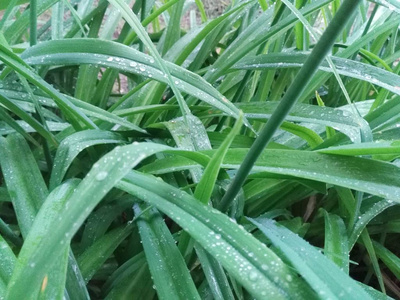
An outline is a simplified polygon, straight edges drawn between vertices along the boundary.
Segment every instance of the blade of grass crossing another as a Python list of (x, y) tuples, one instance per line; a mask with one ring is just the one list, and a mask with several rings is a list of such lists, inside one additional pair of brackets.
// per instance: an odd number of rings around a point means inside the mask
[[(57, 298), (64, 294), (68, 256), (69, 244), (65, 243), (61, 245), (56, 259), (50, 260), (48, 269), (31, 259), (30, 253), (35, 247), (37, 241), (42, 239), (52, 228), (53, 223), (58, 222), (62, 215), (69, 198), (78, 184), (79, 180), (73, 180), (66, 183), (60, 186), (52, 192), (49, 196), (50, 201), (45, 201), (35, 219), (18, 257), (18, 260), (8, 287), (6, 298), (12, 300), (23, 299), (35, 299), (39, 297), (47, 298), (45, 296)], [(26, 276), (25, 270), (31, 269), (32, 276)], [(51, 278), (56, 276), (58, 280), (54, 285)], [(49, 295), (49, 290), (53, 292), (53, 295)], [(53, 268), (59, 265), (62, 267)], [(18, 287), (23, 286), (23, 288)]]
[(136, 215), (142, 214), (137, 221), (137, 223), (144, 249), (157, 293), (160, 299), (200, 299), (195, 286), (185, 262), (180, 252), (175, 243), (175, 241), (167, 227), (159, 212), (153, 208), (148, 211), (142, 212), (147, 207), (143, 204), (137, 204), (133, 206)]
[(214, 299), (221, 300), (231, 300), (235, 299), (226, 276), (222, 267), (217, 260), (205, 251), (198, 243), (195, 247), (196, 252), (199, 259), (207, 280), (209, 286)]
[(398, 278), (396, 279), (400, 279), (400, 258), (381, 244), (373, 240), (372, 239), (372, 243), (376, 254), (396, 277)]
[(19, 227), (23, 237), (27, 236), (33, 223), (35, 216), (48, 194), (47, 188), (35, 159), (28, 145), (23, 137), (18, 134), (12, 134), (6, 138), (0, 137), (0, 161), (3, 175), (16, 213)]
[(367, 229), (364, 229), (361, 235), (361, 238), (364, 245), (368, 253), (369, 257), (371, 263), (376, 276), (378, 280), (381, 291), (386, 294), (385, 286), (382, 275), (379, 265), (378, 259), (375, 253), (375, 250), (368, 232)]
[(147, 33), (142, 26), (139, 20), (126, 3), (121, 0), (108, 0), (109, 2), (120, 10), (123, 16), (129, 24), (136, 32), (140, 39), (149, 50), (152, 55), (162, 71), (166, 75), (169, 84), (172, 90), (176, 97), (181, 110), (181, 112), (186, 122), (186, 115), (190, 115), (191, 113), (179, 90), (178, 90), (174, 81), (170, 73), (157, 50), (153, 44)]
[(203, 173), (200, 181), (197, 185), (194, 195), (201, 203), (207, 204), (209, 201), (217, 179), (221, 165), (226, 154), (235, 136), (239, 134), (241, 128), (243, 123), (243, 114), (241, 113), (238, 120), (236, 121), (235, 125), (230, 132), (219, 148), (214, 154)]
[(341, 270), (335, 264), (307, 242), (289, 230), (281, 226), (277, 226), (274, 221), (263, 218), (252, 219), (248, 218), (253, 224), (257, 226), (272, 243), (276, 247), (281, 251), (284, 256), (292, 265), (297, 271), (310, 285), (319, 296), (324, 299), (360, 299), (373, 299), (352, 279)]
[[(58, 217), (52, 218), (47, 230), (43, 230), (44, 233), (39, 236), (34, 237), (35, 244), (25, 243), (22, 249), (25, 263), (13, 274), (12, 282), (10, 284), (8, 294), (11, 300), (25, 299), (26, 295), (35, 295), (38, 288), (45, 276), (64, 251), (65, 245), (69, 244), (73, 236), (94, 208), (115, 184), (143, 159), (157, 152), (170, 149), (169, 147), (157, 144), (145, 143), (135, 143), (130, 145), (118, 147), (100, 159), (68, 198), (62, 212)], [(52, 192), (55, 196), (47, 197), (45, 203), (54, 201), (57, 189)], [(40, 224), (41, 220), (37, 217), (34, 222)], [(39, 268), (32, 268), (31, 263), (41, 267)], [(28, 283), (25, 278), (29, 278)]]
[[(26, 140), (32, 143), (36, 146), (38, 147), (39, 145), (39, 143), (21, 127), (2, 107), (0, 107), (0, 119), (2, 120), (8, 125), (12, 128), (18, 133), (22, 135)], [(0, 102), (1, 100), (1, 94), (0, 96)]]
[[(270, 297), (277, 299), (286, 299), (290, 296), (296, 299), (314, 299), (314, 295), (303, 281), (299, 278), (270, 250), (227, 216), (212, 208), (201, 203), (193, 197), (182, 191), (151, 176), (132, 171), (118, 184), (119, 188), (153, 205), (166, 214), (187, 232), (208, 252), (241, 284), (256, 298), (263, 299)], [(293, 281), (286, 281), (289, 275)]]
[(277, 109), (268, 121), (253, 144), (241, 165), (230, 187), (224, 196), (220, 203), (220, 209), (226, 211), (242, 186), (246, 178), (258, 157), (267, 145), (275, 132), (282, 123), (292, 107), (299, 98), (306, 85), (311, 79), (318, 67), (326, 56), (333, 45), (338, 35), (347, 23), (357, 7), (359, 0), (345, 0), (315, 47), (307, 60), (299, 72), (282, 99)]
[(87, 284), (89, 281), (112, 254), (114, 251), (120, 244), (132, 231), (134, 226), (132, 222), (132, 224), (114, 229), (105, 234), (100, 238), (93, 244), (83, 253), (78, 257), (77, 261), (84, 280)]
[[(354, 104), (351, 103), (350, 97), (338, 72), (334, 63), (328, 54), (325, 59), (328, 63), (344, 95), (346, 100), (350, 106), (354, 119), (357, 120), (360, 125), (361, 136), (365, 138), (367, 142), (372, 141), (372, 135), (371, 130), (356, 108)], [(292, 11), (305, 27), (311, 36), (317, 41), (317, 36), (314, 31), (312, 27), (304, 17), (296, 8), (295, 6), (291, 4), (288, 0), (282, 0), (283, 3)]]
[[(313, 180), (357, 190), (375, 195), (392, 200), (391, 205), (400, 201), (400, 168), (390, 163), (370, 159), (355, 157), (324, 155), (312, 151), (277, 149), (266, 149), (260, 157), (253, 168), (252, 178), (262, 177), (268, 173), (292, 176), (298, 178)], [(142, 167), (141, 171), (148, 173), (161, 174), (173, 171), (185, 170), (189, 168), (198, 167), (199, 164), (203, 165), (203, 162), (194, 157), (187, 156), (184, 158), (173, 157), (160, 160), (155, 163), (151, 163)], [(222, 168), (234, 169), (238, 169), (244, 158), (248, 153), (248, 149), (230, 149), (227, 153), (222, 164)], [(216, 150), (201, 151), (202, 155), (212, 156)], [(350, 211), (354, 210), (355, 204), (350, 202), (347, 207)], [(381, 205), (377, 205), (377, 209)], [(193, 161), (194, 158), (197, 162)]]
[(55, 156), (54, 165), (50, 180), (50, 190), (51, 190), (58, 186), (62, 181), (70, 165), (80, 152), (89, 147), (99, 144), (121, 144), (127, 141), (122, 136), (117, 133), (106, 131), (96, 130), (88, 130), (75, 133), (63, 140), (58, 148)]
[[(106, 40), (80, 38), (82, 39), (70, 39), (44, 42), (28, 49), (23, 53), (22, 57), (31, 64), (40, 65), (63, 65), (90, 64), (113, 68), (125, 72), (137, 74), (151, 78), (168, 84), (169, 82), (161, 68), (157, 65), (152, 57), (127, 46)], [(237, 118), (240, 111), (211, 85), (198, 75), (174, 64), (164, 61), (179, 89), (223, 111), (230, 116)], [(250, 124), (245, 120), (246, 127), (250, 127)], [(112, 110), (116, 107), (112, 105)]]
[(7, 65), (14, 70), (20, 74), (51, 97), (57, 104), (64, 113), (66, 117), (70, 119), (75, 128), (80, 129), (81, 125), (78, 123), (80, 122), (89, 128), (96, 128), (96, 125), (76, 107), (58, 91), (46, 82), (31, 69), (25, 62), (4, 46), (0, 44), (0, 59)]
[[(41, 124), (34, 118), (24, 110), (21, 108), (10, 99), (4, 94), (0, 91), (0, 103), (13, 113), (15, 114), (23, 120), (38, 132), (41, 136), (54, 145), (58, 145), (52, 134)], [(26, 140), (30, 141), (32, 140), (32, 136)], [(25, 133), (21, 135), (25, 136), (27, 134)], [(6, 121), (7, 119), (5, 116), (4, 120)], [(15, 125), (15, 123), (13, 127), (14, 129)], [(16, 130), (17, 132), (20, 130)]]

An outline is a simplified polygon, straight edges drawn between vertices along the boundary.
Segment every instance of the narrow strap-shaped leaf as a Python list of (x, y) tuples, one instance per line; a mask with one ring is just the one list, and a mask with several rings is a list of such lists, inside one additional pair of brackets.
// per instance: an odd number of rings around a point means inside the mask
[(76, 299), (89, 300), (90, 298), (89, 294), (86, 287), (86, 284), (81, 273), (77, 262), (73, 253), (71, 249), (70, 249), (68, 257), (68, 265), (66, 281), (66, 288), (70, 299)]
[(24, 138), (16, 133), (5, 138), (0, 137), (0, 161), (3, 174), (17, 217), (19, 227), (23, 236), (26, 237), (32, 226), (35, 216), (48, 194), (47, 188), (37, 164), (29, 147)]
[[(309, 300), (314, 298), (308, 287), (270, 250), (227, 216), (208, 206), (202, 204), (193, 197), (153, 177), (137, 172), (131, 172), (118, 185), (118, 187), (153, 205), (165, 213), (187, 232), (208, 252), (221, 263), (224, 268), (256, 298), (265, 299), (273, 296), (274, 299), (287, 299), (289, 295), (295, 299), (304, 299), (306, 294)], [(286, 280), (289, 276), (291, 281)]]
[[(0, 103), (13, 113), (15, 114), (23, 120), (33, 128), (48, 141), (54, 144), (56, 144), (56, 142), (54, 138), (50, 132), (41, 124), (35, 119), (25, 111), (18, 106), (1, 91), (0, 92)], [(33, 138), (31, 138), (27, 140), (31, 140)]]
[[(32, 224), (28, 235), (19, 254), (17, 263), (8, 287), (7, 299), (16, 300), (22, 297), (26, 299), (34, 299), (40, 295), (57, 298), (64, 294), (67, 268), (69, 244), (63, 243), (59, 245), (59, 251), (56, 259), (50, 260), (49, 264), (49, 268), (45, 268), (44, 266), (37, 262), (29, 255), (31, 251), (35, 249), (36, 245), (48, 232), (52, 230), (53, 223), (58, 222), (62, 215), (69, 198), (71, 196), (79, 181), (75, 180), (66, 183), (60, 186), (49, 195), (48, 200), (50, 201), (45, 201), (37, 215), (33, 224)], [(25, 270), (31, 270), (33, 276), (24, 276)], [(54, 267), (52, 274), (50, 267)], [(52, 295), (48, 295), (50, 291)]]
[(154, 208), (144, 212), (144, 205), (134, 205), (135, 214), (141, 214), (137, 222), (145, 253), (156, 289), (158, 295), (160, 299), (200, 299), (193, 281), (188, 270), (185, 262), (171, 234), (161, 216), (159, 212)]
[[(240, 34), (219, 57), (217, 61), (213, 64), (213, 68), (206, 73), (205, 78), (210, 82), (214, 82), (232, 66), (247, 54), (252, 52), (257, 47), (278, 33), (293, 26), (298, 20), (294, 14), (289, 15), (275, 24), (271, 24), (274, 12), (274, 6), (270, 6), (267, 10)], [(314, 1), (303, 7), (300, 11), (304, 16), (308, 15), (331, 2), (333, 0), (322, 0), (318, 1)]]
[[(169, 83), (162, 68), (156, 64), (154, 58), (138, 51), (130, 47), (113, 42), (96, 39), (70, 39), (45, 42), (30, 48), (25, 51), (22, 57), (28, 62), (34, 64), (62, 64), (66, 65), (75, 64), (95, 64), (110, 67), (124, 71), (135, 73), (166, 83)], [(169, 62), (163, 61), (177, 89), (182, 91), (208, 103), (234, 117), (238, 118), (239, 110), (220, 93), (201, 77), (196, 74)]]
[(361, 213), (359, 217), (354, 225), (354, 228), (352, 228), (349, 234), (349, 250), (351, 250), (362, 233), (371, 220), (386, 209), (396, 204), (392, 201), (383, 199), (383, 200), (378, 201), (374, 204), (366, 211), (362, 214)]
[(122, 266), (114, 273), (117, 276), (113, 276), (113, 281), (109, 287), (107, 284), (107, 289), (104, 289), (105, 300), (120, 299), (131, 299), (133, 295), (140, 295), (144, 299), (153, 299), (156, 293), (149, 269), (144, 257), (144, 252), (134, 257)]
[(86, 283), (90, 280), (97, 271), (111, 255), (114, 251), (120, 244), (132, 231), (133, 227), (133, 222), (131, 226), (123, 226), (110, 231), (104, 235), (92, 245), (83, 253), (79, 256), (77, 261), (83, 277)]
[[(359, 79), (382, 87), (396, 94), (400, 94), (400, 76), (392, 72), (354, 60), (331, 56), (331, 58), (334, 63), (338, 73), (349, 77)], [(295, 68), (302, 67), (309, 56), (309, 53), (303, 53), (293, 52), (287, 53), (283, 52), (281, 53), (262, 54), (255, 57), (247, 57), (238, 62), (234, 67), (238, 69), (251, 69), (251, 70), (283, 68)], [(323, 62), (319, 67), (320, 70), (331, 73), (332, 71), (327, 62)]]
[(200, 245), (196, 245), (195, 248), (200, 261), (212, 294), (216, 300), (224, 300), (235, 299), (226, 276), (222, 267), (217, 260), (205, 251)]
[[(22, 128), (5, 110), (1, 107), (0, 108), (0, 119), (4, 121), (7, 125), (14, 129), (14, 130), (20, 134), (27, 140), (34, 144), (35, 146), (39, 146), (39, 143)], [(1, 94), (0, 97), (1, 99)]]
[[(182, 149), (191, 151), (200, 150), (206, 150), (211, 149), (211, 145), (208, 139), (207, 133), (205, 128), (201, 121), (196, 117), (191, 115), (186, 117), (187, 123), (191, 124), (191, 129), (188, 133), (187, 126), (182, 117), (163, 123), (167, 128), (170, 132), (177, 146)], [(191, 174), (193, 178), (194, 182), (199, 182), (202, 175), (202, 171), (198, 168), (190, 169)]]
[[(111, 4), (120, 10), (123, 16), (127, 22), (134, 30), (142, 42), (146, 46), (156, 62), (163, 74), (165, 74), (167, 81), (177, 99), (179, 105), (183, 116), (190, 115), (191, 113), (179, 90), (178, 91), (177, 85), (171, 75), (165, 63), (158, 52), (156, 48), (152, 42), (146, 31), (141, 24), (139, 20), (126, 3), (121, 0), (108, 0)], [(175, 16), (180, 18), (179, 7), (183, 7), (178, 3), (178, 14)], [(175, 31), (173, 34), (177, 34)]]
[[(134, 144), (118, 147), (103, 157), (94, 165), (92, 169), (72, 193), (64, 196), (66, 202), (63, 208), (62, 216), (55, 217), (48, 221), (49, 225), (41, 229), (39, 237), (32, 232), (31, 237), (33, 241), (29, 242), (25, 241), (24, 245), (21, 250), (20, 257), (25, 263), (14, 272), (9, 291), (10, 299), (17, 300), (23, 298), (27, 295), (35, 295), (35, 292), (45, 276), (50, 272), (51, 267), (58, 258), (64, 252), (65, 245), (69, 244), (73, 236), (78, 230), (93, 209), (115, 184), (143, 159), (155, 153), (170, 149), (169, 147), (157, 144), (145, 143), (134, 143)], [(41, 227), (42, 218), (45, 213), (41, 213), (41, 217), (36, 217), (34, 226)], [(53, 198), (57, 196), (56, 190), (46, 199), (45, 203), (53, 203)], [(30, 267), (31, 262), (40, 267), (35, 269)], [(25, 282), (26, 277), (30, 279), (30, 282)]]
[(56, 187), (60, 184), (70, 165), (79, 153), (85, 149), (91, 146), (101, 144), (108, 144), (113, 143), (117, 144), (124, 143), (125, 139), (119, 134), (107, 131), (95, 130), (89, 130), (85, 131), (82, 131), (71, 135), (64, 139), (58, 148), (56, 154), (54, 161), (54, 165), (51, 176), (50, 181), (50, 191)]
[[(96, 128), (93, 122), (86, 116), (67, 99), (59, 92), (46, 82), (39, 76), (24, 62), (17, 56), (9, 50), (4, 46), (0, 44), (0, 59), (7, 65), (19, 73), (46, 93), (53, 98), (53, 99), (66, 115), (68, 117), (72, 118), (71, 122), (73, 120), (80, 121), (84, 124), (90, 128)], [(80, 126), (76, 124), (75, 126)]]
[[(260, 157), (252, 169), (253, 173), (262, 173), (264, 172), (291, 176), (323, 182), (365, 192), (398, 202), (400, 201), (400, 168), (393, 164), (365, 158), (331, 155), (325, 155), (310, 151), (290, 150), (266, 149)], [(141, 168), (142, 172), (161, 173), (169, 172), (174, 169), (176, 171), (196, 167), (200, 162), (189, 161), (194, 158), (175, 158), (177, 157), (160, 160), (153, 164), (149, 164)], [(239, 167), (248, 151), (248, 149), (230, 149), (227, 153), (223, 162), (222, 167), (236, 169)], [(212, 156), (215, 150), (213, 151), (204, 151), (201, 153)]]
[(383, 262), (397, 278), (400, 278), (400, 258), (381, 244), (373, 240), (372, 239), (372, 243), (374, 247), (376, 253), (380, 260), (384, 261)]
[(345, 225), (342, 219), (338, 215), (330, 214), (324, 210), (325, 227), (325, 231), (324, 252), (325, 256), (329, 258), (342, 270), (347, 274), (349, 273), (349, 253), (348, 238)]
[(0, 10), (2, 10), (5, 8), (6, 8), (4, 12), (1, 20), (0, 21), (0, 30), (3, 31), (5, 30), (3, 28), (8, 18), (16, 5), (18, 0), (10, 0), (5, 7), (1, 7), (5, 5), (0, 4)]
[[(23, 33), (29, 26), (30, 16), (30, 10), (28, 9), (23, 12), (23, 13), (13, 24), (9, 26), (5, 32), (5, 36), (7, 40), (11, 42), (11, 44), (14, 44), (15, 42)], [(41, 14), (52, 6), (60, 0), (43, 0), (38, 3), (38, 5), (36, 10), (37, 14)], [(0, 5), (1, 8), (3, 3), (3, 1)], [(8, 2), (4, 2), (5, 5)], [(23, 2), (27, 2), (29, 1), (25, 1)]]
[(323, 149), (316, 150), (318, 151), (316, 152), (331, 154), (354, 156), (363, 155), (391, 154), (397, 155), (400, 154), (400, 141), (377, 141), (375, 142), (365, 143), (351, 144), (339, 146), (330, 147)]
[(201, 203), (207, 204), (209, 201), (217, 179), (221, 165), (226, 154), (234, 138), (239, 132), (241, 128), (243, 119), (241, 115), (229, 134), (223, 142), (219, 148), (214, 154), (210, 160), (206, 168), (203, 173), (200, 181), (197, 185), (194, 195)]
[(180, 0), (170, 11), (170, 18), (164, 34), (165, 34), (164, 41), (161, 54), (163, 55), (177, 42), (180, 37), (180, 27), (182, 14), (185, 1), (184, 0)]
[(338, 299), (342, 298), (349, 299), (372, 299), (357, 283), (342, 271), (330, 260), (323, 255), (316, 249), (307, 242), (286, 228), (276, 225), (274, 221), (264, 218), (252, 219), (248, 219), (261, 230), (268, 238), (274, 246), (278, 248), (297, 271), (310, 285), (321, 298), (325, 298)]
[(386, 293), (385, 286), (379, 264), (378, 259), (375, 253), (375, 250), (368, 232), (365, 228), (361, 234), (361, 236), (362, 242), (366, 249), (368, 253), (370, 261), (372, 265), (375, 274), (378, 280), (380, 288), (383, 293)]
[(282, 123), (294, 104), (299, 98), (304, 90), (306, 85), (310, 80), (330, 50), (334, 43), (336, 38), (348, 21), (357, 7), (359, 0), (345, 0), (320, 39), (307, 60), (296, 76), (289, 88), (284, 95), (277, 109), (261, 131), (242, 163), (230, 187), (227, 191), (220, 203), (220, 208), (225, 211), (229, 206), (232, 200), (236, 196), (257, 159), (269, 142), (276, 131)]
[(114, 203), (106, 204), (102, 206), (98, 209), (93, 212), (89, 217), (85, 225), (80, 244), (80, 248), (84, 251), (96, 241), (104, 235), (114, 220), (119, 216), (127, 209), (132, 207), (134, 200), (131, 196), (120, 198)]
[(0, 296), (4, 295), (6, 291), (6, 288), (11, 277), (17, 260), (14, 253), (8, 244), (3, 238), (0, 234), (0, 258), (1, 256), (0, 265)]

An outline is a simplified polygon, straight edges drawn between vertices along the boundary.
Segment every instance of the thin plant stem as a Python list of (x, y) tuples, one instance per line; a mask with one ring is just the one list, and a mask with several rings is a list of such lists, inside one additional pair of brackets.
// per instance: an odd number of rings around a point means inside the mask
[(292, 83), (275, 111), (262, 130), (250, 149), (239, 168), (230, 186), (220, 202), (219, 207), (220, 211), (226, 211), (240, 190), (253, 166), (262, 152), (268, 144), (276, 131), (278, 129), (293, 106), (299, 98), (310, 80), (331, 49), (337, 37), (353, 14), (360, 1), (361, 0), (345, 0), (339, 9), (324, 33)]
[(30, 45), (33, 46), (37, 44), (37, 0), (31, 0), (30, 3)]

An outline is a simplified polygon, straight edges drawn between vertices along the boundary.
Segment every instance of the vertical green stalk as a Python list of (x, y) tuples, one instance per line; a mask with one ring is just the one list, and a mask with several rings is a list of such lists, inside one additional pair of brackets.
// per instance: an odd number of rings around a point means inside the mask
[(195, 0), (195, 2), (200, 12), (201, 19), (202, 23), (203, 23), (207, 22), (207, 18), (203, 3), (201, 0)]
[(268, 6), (268, 4), (266, 0), (260, 0), (258, 1), (260, 5), (260, 7), (261, 7), (263, 11), (267, 10)]
[[(304, 50), (304, 25), (301, 23), (303, 22), (299, 22), (295, 24), (296, 46), (296, 48), (300, 50)], [(295, 6), (298, 10), (299, 9), (303, 6), (303, 0), (295, 0)]]
[(292, 107), (299, 98), (310, 80), (332, 47), (337, 37), (343, 29), (359, 4), (360, 0), (345, 0), (339, 9), (324, 33), (292, 83), (280, 103), (276, 110), (266, 124), (253, 144), (238, 170), (230, 186), (220, 203), (219, 210), (226, 211), (240, 190), (254, 164), (276, 131), (282, 123)]
[(31, 46), (36, 45), (37, 41), (37, 0), (31, 0), (30, 3), (30, 44)]

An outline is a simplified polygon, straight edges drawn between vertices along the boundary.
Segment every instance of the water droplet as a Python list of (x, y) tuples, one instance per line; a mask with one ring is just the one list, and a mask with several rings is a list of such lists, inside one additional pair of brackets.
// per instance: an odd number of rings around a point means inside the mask
[(96, 178), (97, 181), (101, 181), (105, 179), (108, 175), (108, 172), (104, 171), (102, 171), (98, 173), (95, 178)]
[(249, 275), (249, 279), (252, 281), (257, 281), (258, 277), (258, 274), (257, 273), (253, 271), (254, 272), (250, 272)]

